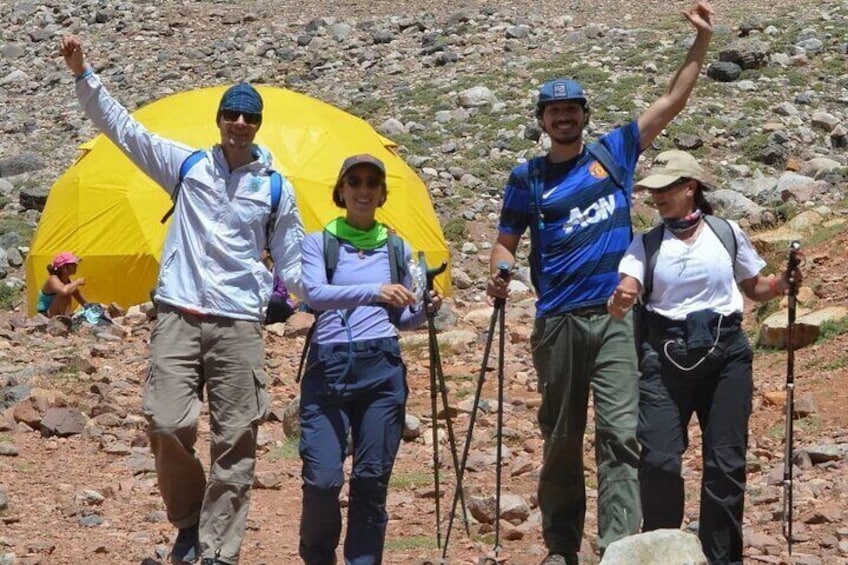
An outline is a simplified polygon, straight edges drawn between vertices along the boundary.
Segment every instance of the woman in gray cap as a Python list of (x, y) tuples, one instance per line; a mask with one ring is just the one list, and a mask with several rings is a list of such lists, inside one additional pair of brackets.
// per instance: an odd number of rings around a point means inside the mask
[(657, 155), (649, 176), (636, 183), (636, 190), (647, 188), (662, 219), (662, 225), (634, 238), (619, 266), (621, 281), (608, 303), (610, 315), (622, 317), (640, 296), (644, 305), (643, 320), (636, 332), (641, 371), (638, 437), (642, 447), (639, 472), (645, 531), (663, 528), (680, 528), (683, 519), (684, 493), (681, 458), (688, 444), (687, 426), (695, 411), (703, 434), (703, 472), (700, 501), (699, 538), (710, 565), (742, 563), (742, 528), (748, 424), (752, 401), (752, 352), (742, 328), (743, 295), (761, 302), (781, 296), (801, 279), (801, 272), (764, 276), (760, 271), (765, 265), (737, 223), (716, 217), (704, 194), (712, 185), (694, 157), (682, 151), (670, 150)]
[[(337, 562), (335, 554), (341, 533), (340, 491), (344, 481), (344, 462), (348, 449), (348, 433), (353, 453), (344, 559), (347, 565), (375, 565), (381, 563), (388, 516), (385, 507), (389, 481), (403, 430), (407, 394), (406, 369), (400, 355), (397, 330), (414, 328), (425, 320), (426, 311), (410, 288), (425, 289), (409, 269), (410, 247), (374, 217), (387, 198), (386, 170), (383, 162), (370, 155), (353, 155), (344, 161), (332, 194), (333, 201), (346, 214), (329, 222), (322, 232), (307, 235), (302, 244), (305, 299), (317, 317), (301, 388), (300, 415), (301, 430), (300, 449), (304, 487), (299, 553), (307, 565), (331, 565)], [(441, 298), (431, 290), (431, 308), (439, 309)]]

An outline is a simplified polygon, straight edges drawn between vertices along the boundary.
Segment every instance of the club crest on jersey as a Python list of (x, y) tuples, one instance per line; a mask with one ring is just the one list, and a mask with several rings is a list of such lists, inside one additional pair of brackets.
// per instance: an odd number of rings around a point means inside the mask
[(608, 173), (604, 168), (598, 161), (594, 161), (589, 167), (589, 172), (591, 176), (597, 179), (603, 179), (608, 177)]
[(257, 191), (261, 188), (262, 182), (261, 178), (257, 176), (253, 176), (250, 180), (247, 188), (251, 191)]

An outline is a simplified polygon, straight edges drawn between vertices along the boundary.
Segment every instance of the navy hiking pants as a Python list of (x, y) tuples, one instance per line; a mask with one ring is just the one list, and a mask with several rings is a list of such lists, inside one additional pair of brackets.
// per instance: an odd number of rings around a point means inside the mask
[(340, 539), (342, 525), (339, 494), (344, 481), (343, 465), (348, 449), (348, 434), (352, 443), (353, 463), (350, 484), (347, 530), (344, 547), (344, 560), (347, 565), (373, 565), (381, 563), (387, 523), (386, 500), (389, 480), (402, 435), (407, 394), (406, 373), (396, 337), (366, 341), (312, 346), (301, 388), (300, 421), (301, 425), (300, 454), (302, 459), (303, 497), (299, 552), (306, 565), (331, 565), (336, 563), (335, 551)]

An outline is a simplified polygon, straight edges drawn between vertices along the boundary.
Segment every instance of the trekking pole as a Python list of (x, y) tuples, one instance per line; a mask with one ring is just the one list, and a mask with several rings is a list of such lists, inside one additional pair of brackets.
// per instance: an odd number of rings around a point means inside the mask
[[(471, 443), (476, 416), (484, 382), (495, 329), (496, 322), (500, 321), (499, 327), (500, 333), (500, 346), (499, 351), (501, 358), (498, 365), (500, 384), (502, 384), (503, 366), (503, 353), (504, 349), (503, 336), (505, 321), (504, 312), (506, 302), (504, 298), (495, 298), (489, 329), (471, 412), (461, 460), (457, 473), (457, 486), (453, 499), (446, 534), (442, 558), (446, 558), (456, 507), (460, 494)], [(511, 267), (507, 262), (501, 262), (498, 266), (499, 276), (504, 280), (508, 280)], [(499, 519), (500, 507), (500, 497), (498, 492), (496, 500), (496, 535), (495, 544), (496, 552), (499, 544), (497, 523)], [(498, 440), (498, 468), (500, 461), (500, 434)], [(499, 467), (497, 478), (499, 490), (500, 484)], [(502, 400), (502, 389), (499, 393), (499, 400)]]
[[(496, 563), (500, 547), (499, 539), (500, 527), (501, 493), (502, 475), (502, 446), (504, 387), (505, 327), (505, 301), (498, 313), (499, 337), (499, 345), (497, 375), (498, 381), (498, 404), (496, 448), (496, 488), (495, 537), (493, 551)], [(508, 277), (509, 271), (498, 265), (502, 278)]]
[[(432, 421), (433, 457), (435, 492), (435, 500), (437, 547), (441, 548), (440, 486), (439, 473), (439, 449), (437, 423), (437, 394), (440, 393), (446, 420), (446, 426), (453, 465), (455, 470), (459, 468), (459, 464), (455, 436), (450, 413), (435, 324), (436, 313), (427, 309), (429, 346), (431, 406)], [(429, 292), (433, 287), (434, 278), (446, 270), (448, 264), (444, 261), (440, 267), (428, 270), (424, 253), (419, 251), (419, 262), (422, 272), (426, 274), (426, 291), (424, 295), (425, 308), (429, 306), (432, 302)], [(470, 534), (464, 495), (460, 489), (462, 509), (466, 532)]]
[(796, 312), (797, 283), (793, 280), (794, 272), (798, 267), (801, 261), (798, 255), (800, 248), (800, 241), (793, 241), (789, 248), (786, 273), (789, 282), (788, 299), (787, 350), (787, 371), (785, 388), (786, 392), (785, 435), (784, 441), (785, 445), (783, 479), (783, 520), (782, 527), (784, 536), (787, 541), (789, 556), (792, 552), (793, 500), (793, 429), (794, 407), (794, 328)]

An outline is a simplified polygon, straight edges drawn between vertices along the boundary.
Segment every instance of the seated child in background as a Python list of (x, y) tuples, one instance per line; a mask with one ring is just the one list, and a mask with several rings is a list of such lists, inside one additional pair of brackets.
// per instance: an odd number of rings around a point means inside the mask
[(79, 304), (85, 306), (87, 302), (79, 290), (85, 283), (85, 279), (81, 277), (71, 281), (70, 277), (76, 273), (77, 267), (81, 259), (70, 252), (62, 252), (55, 256), (51, 264), (47, 266), (49, 276), (39, 294), (37, 311), (49, 317), (60, 315), (69, 316), (72, 312), (72, 300), (76, 299)]

